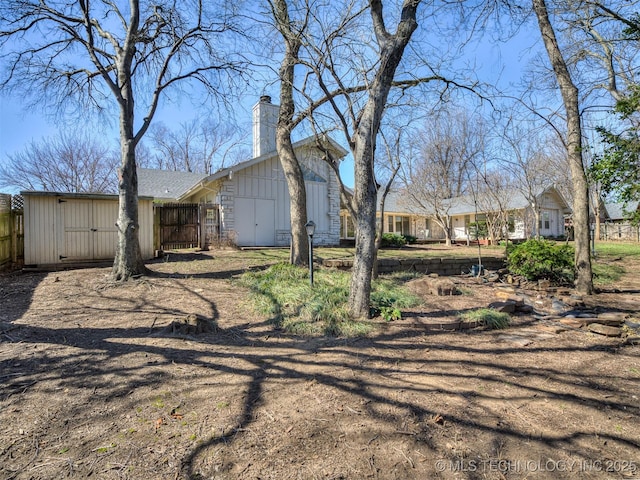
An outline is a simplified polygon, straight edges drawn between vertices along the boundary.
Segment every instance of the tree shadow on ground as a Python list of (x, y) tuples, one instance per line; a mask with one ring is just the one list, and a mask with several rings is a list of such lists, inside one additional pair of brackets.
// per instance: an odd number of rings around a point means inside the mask
[[(607, 409), (611, 415), (640, 416), (638, 406), (624, 389), (627, 375), (604, 375), (595, 368), (591, 374), (574, 375), (557, 365), (545, 365), (543, 358), (584, 355), (598, 352), (610, 360), (622, 355), (638, 360), (638, 350), (613, 347), (608, 343), (527, 348), (526, 354), (541, 361), (532, 363), (515, 361), (524, 349), (491, 341), (477, 342), (479, 336), (491, 337), (493, 332), (460, 333), (460, 340), (452, 344), (450, 334), (405, 330), (362, 339), (300, 338), (266, 328), (267, 324), (246, 323), (188, 340), (159, 335), (159, 328), (48, 328), (25, 326), (20, 331), (21, 346), (38, 349), (26, 360), (2, 359), (3, 403), (13, 396), (20, 396), (46, 379), (51, 396), (66, 389), (92, 391), (92, 405), (124, 398), (128, 411), (135, 411), (134, 391), (169, 388), (175, 368), (189, 368), (190, 378), (200, 385), (219, 381), (221, 377), (234, 379), (242, 403), (230, 425), (186, 450), (175, 475), (194, 479), (217, 474), (215, 469), (206, 471), (206, 458), (217, 448), (226, 451), (221, 472), (232, 476), (232, 449), (249, 440), (250, 432), (261, 427), (260, 413), (278, 394), (277, 389), (293, 383), (318, 385), (350, 400), (350, 407), (361, 419), (369, 448), (377, 441), (376, 435), (399, 435), (414, 448), (437, 452), (455, 462), (459, 453), (444, 449), (435, 431), (459, 428), (485, 442), (477, 451), (488, 455), (495, 445), (507, 442), (525, 444), (533, 452), (548, 452), (558, 448), (578, 458), (600, 458), (589, 426), (567, 430), (541, 428), (535, 435), (505, 421), (495, 412), (469, 416), (464, 409), (477, 411), (489, 401), (517, 406), (541, 399), (579, 411), (582, 415)], [(600, 431), (597, 442), (608, 442), (628, 451), (640, 448), (638, 438), (627, 433)], [(64, 414), (69, 418), (78, 416), (97, 423), (108, 421), (99, 409), (87, 416), (86, 405), (78, 405)], [(446, 411), (434, 398), (458, 399), (466, 408)], [(59, 355), (47, 351), (46, 344), (67, 348)], [(482, 472), (470, 473), (468, 478), (481, 478)], [(408, 418), (417, 419), (409, 428), (404, 422)], [(152, 337), (156, 344), (146, 342)]]
[[(61, 464), (50, 477), (134, 478), (138, 474), (153, 478), (320, 477), (325, 469), (334, 478), (435, 478), (438, 474), (435, 459), (446, 459), (452, 465), (465, 459), (538, 458), (593, 460), (604, 458), (631, 459), (640, 442), (632, 426), (640, 417), (637, 374), (632, 370), (640, 359), (639, 349), (581, 335), (571, 339), (537, 341), (525, 348), (501, 341), (497, 331), (441, 332), (395, 327), (366, 338), (304, 338), (282, 332), (267, 320), (241, 317), (210, 294), (224, 291), (238, 299), (237, 288), (204, 272), (201, 277), (162, 275), (123, 287), (106, 285), (84, 291), (81, 300), (71, 290), (60, 303), (27, 303), (22, 309), (20, 325), (2, 345), (0, 360), (0, 420), (6, 425), (28, 417), (28, 434), (2, 433), (5, 446), (0, 455), (0, 475), (10, 479), (20, 474), (9, 468), (19, 447), (26, 452), (20, 468), (24, 479), (56, 462), (34, 446), (60, 438), (79, 443), (79, 459)], [(196, 310), (219, 325), (216, 333), (191, 337), (163, 334), (163, 324)], [(430, 312), (429, 319), (444, 321), (453, 311)], [(485, 478), (490, 471), (465, 471), (466, 479)], [(169, 418), (184, 409), (186, 426)], [(181, 429), (192, 428), (195, 440), (188, 440)], [(555, 470), (539, 478), (561, 478)], [(38, 398), (35, 412), (26, 408)], [(531, 320), (520, 323), (519, 328), (532, 326)]]

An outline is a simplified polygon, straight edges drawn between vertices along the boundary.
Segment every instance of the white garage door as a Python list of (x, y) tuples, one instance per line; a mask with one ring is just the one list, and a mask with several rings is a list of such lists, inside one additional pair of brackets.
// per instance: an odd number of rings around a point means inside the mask
[(235, 215), (237, 238), (237, 242), (239, 246), (275, 246), (275, 204), (274, 200), (270, 200), (247, 198), (235, 198)]

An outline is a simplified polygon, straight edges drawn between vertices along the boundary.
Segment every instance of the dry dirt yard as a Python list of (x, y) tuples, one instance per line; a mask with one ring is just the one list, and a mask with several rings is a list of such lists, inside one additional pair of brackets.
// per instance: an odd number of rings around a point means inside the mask
[[(0, 275), (0, 478), (5, 479), (447, 479), (558, 478), (591, 479), (640, 478), (640, 346), (620, 338), (605, 337), (529, 314), (513, 316), (513, 326), (503, 331), (478, 329), (451, 331), (427, 327), (455, 319), (456, 312), (486, 305), (495, 298), (495, 285), (461, 277), (465, 294), (453, 297), (427, 297), (418, 317), (390, 323), (367, 338), (301, 338), (285, 334), (251, 309), (244, 290), (231, 279), (252, 265), (238, 251), (217, 251), (176, 256), (149, 265), (156, 275), (118, 286), (107, 282), (108, 268), (40, 273), (17, 273)], [(587, 307), (621, 312), (632, 322), (640, 322), (640, 267), (620, 258), (629, 274), (604, 292), (585, 300)], [(216, 321), (217, 331), (191, 337), (167, 333), (165, 327), (191, 313)]]

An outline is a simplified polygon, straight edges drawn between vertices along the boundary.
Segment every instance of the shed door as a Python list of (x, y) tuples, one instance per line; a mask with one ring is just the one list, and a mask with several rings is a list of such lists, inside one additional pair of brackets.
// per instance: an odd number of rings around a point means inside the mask
[(117, 231), (115, 224), (117, 217), (117, 202), (85, 199), (60, 199), (64, 229), (63, 244), (61, 250), (60, 259), (69, 261), (105, 259), (113, 258), (117, 241)]
[(241, 246), (271, 246), (275, 245), (275, 202), (271, 200), (247, 198), (235, 198), (235, 218), (237, 229), (237, 243)]
[(90, 259), (92, 254), (91, 230), (92, 204), (92, 200), (64, 200), (59, 200), (62, 209), (62, 213), (64, 228), (63, 248), (60, 257), (61, 260), (67, 260)]

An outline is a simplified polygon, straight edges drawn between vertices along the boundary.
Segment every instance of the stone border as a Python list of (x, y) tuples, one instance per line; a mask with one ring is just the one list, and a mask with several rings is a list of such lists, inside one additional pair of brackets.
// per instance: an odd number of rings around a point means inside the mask
[[(404, 317), (400, 320), (385, 321), (383, 320), (370, 320), (371, 324), (377, 327), (390, 327), (421, 328), (428, 331), (457, 331), (468, 330), (483, 326), (483, 322), (473, 321), (468, 322), (464, 321), (443, 322), (437, 323), (427, 323), (415, 322), (415, 320), (421, 317), (415, 316), (407, 316), (409, 317)], [(404, 319), (409, 320), (409, 322), (405, 322)]]
[[(473, 265), (478, 265), (478, 258), (386, 258), (378, 260), (378, 273), (390, 273), (402, 271), (410, 271), (428, 274), (433, 273), (444, 276), (462, 275), (469, 274)], [(347, 258), (345, 259), (327, 259), (323, 260), (322, 265), (326, 267), (347, 270), (351, 269), (353, 265), (353, 259)], [(482, 263), (483, 267), (488, 269), (495, 270), (501, 269), (505, 267), (505, 259), (502, 257), (482, 257)]]

